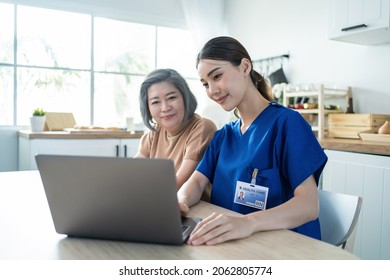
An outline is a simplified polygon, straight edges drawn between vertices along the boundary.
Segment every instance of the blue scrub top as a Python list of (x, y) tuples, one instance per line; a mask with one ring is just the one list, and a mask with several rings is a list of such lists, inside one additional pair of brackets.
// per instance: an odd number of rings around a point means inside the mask
[[(216, 132), (199, 165), (197, 170), (206, 176), (212, 184), (211, 203), (244, 214), (261, 210), (234, 202), (237, 180), (250, 183), (254, 169), (258, 169), (256, 184), (269, 188), (266, 209), (270, 209), (283, 203), (293, 197), (294, 190), (306, 179), (313, 174), (317, 183), (327, 160), (326, 156), (307, 121), (298, 113), (273, 101), (254, 121), (243, 135), (240, 130), (241, 123), (240, 119), (229, 123)], [(292, 230), (317, 239), (321, 239), (320, 226), (317, 219)]]

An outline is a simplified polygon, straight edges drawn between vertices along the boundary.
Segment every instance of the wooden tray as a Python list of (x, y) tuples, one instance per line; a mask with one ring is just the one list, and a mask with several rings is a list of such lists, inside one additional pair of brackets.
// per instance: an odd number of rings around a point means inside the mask
[(367, 132), (370, 130), (376, 130), (385, 123), (386, 120), (390, 120), (390, 115), (372, 114), (340, 114), (334, 113), (328, 115), (328, 136), (334, 138), (346, 138), (357, 139), (362, 138), (358, 135), (361, 133), (374, 133), (372, 132)]
[(381, 134), (375, 133), (371, 131), (364, 131), (358, 134), (363, 141), (372, 141), (389, 143), (390, 145), (390, 134)]
[(344, 114), (331, 113), (333, 114), (329, 114), (328, 121), (328, 126), (339, 126), (344, 127), (346, 126), (351, 127), (349, 126), (369, 127), (366, 129), (370, 129), (372, 127), (380, 127), (386, 120), (390, 120), (390, 115), (376, 114), (348, 114), (342, 113)]
[(72, 113), (51, 112), (46, 112), (45, 116), (46, 120), (46, 124), (47, 130), (52, 131), (61, 131), (65, 128), (74, 127), (76, 124), (74, 117)]

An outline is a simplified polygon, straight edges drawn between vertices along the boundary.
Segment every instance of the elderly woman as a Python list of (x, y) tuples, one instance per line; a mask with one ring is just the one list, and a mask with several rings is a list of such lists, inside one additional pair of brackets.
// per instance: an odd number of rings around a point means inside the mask
[(139, 149), (135, 157), (158, 158), (167, 158), (173, 160), (176, 172), (177, 184), (178, 190), (195, 170), (216, 130), (215, 124), (210, 120), (201, 117), (195, 113), (197, 106), (197, 101), (187, 84), (184, 78), (177, 72), (171, 69), (157, 69), (150, 73), (142, 84), (140, 91), (140, 108), (144, 124), (151, 130), (141, 138)]

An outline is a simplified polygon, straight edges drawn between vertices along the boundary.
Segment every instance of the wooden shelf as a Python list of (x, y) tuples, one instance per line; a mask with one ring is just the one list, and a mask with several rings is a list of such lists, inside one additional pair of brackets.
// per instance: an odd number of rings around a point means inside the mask
[(283, 105), (287, 107), (291, 98), (300, 97), (313, 99), (317, 105), (318, 109), (294, 109), (298, 112), (303, 115), (312, 115), (317, 116), (317, 124), (312, 124), (312, 130), (317, 132), (320, 139), (326, 137), (327, 128), (325, 124), (325, 119), (328, 114), (333, 113), (343, 113), (339, 110), (333, 110), (325, 109), (325, 105), (324, 100), (328, 98), (341, 98), (345, 99), (346, 106), (350, 97), (352, 97), (351, 87), (343, 88), (335, 88), (325, 87), (322, 83), (318, 90), (302, 91), (291, 91), (287, 90), (287, 86), (284, 90), (283, 97)]

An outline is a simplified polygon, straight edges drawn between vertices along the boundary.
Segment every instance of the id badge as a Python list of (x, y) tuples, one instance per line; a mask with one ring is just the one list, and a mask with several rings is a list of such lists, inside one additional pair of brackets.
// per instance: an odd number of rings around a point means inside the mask
[(240, 204), (255, 208), (262, 210), (266, 210), (266, 205), (268, 193), (268, 188), (263, 186), (248, 183), (240, 181), (237, 181), (235, 196), (234, 203)]

